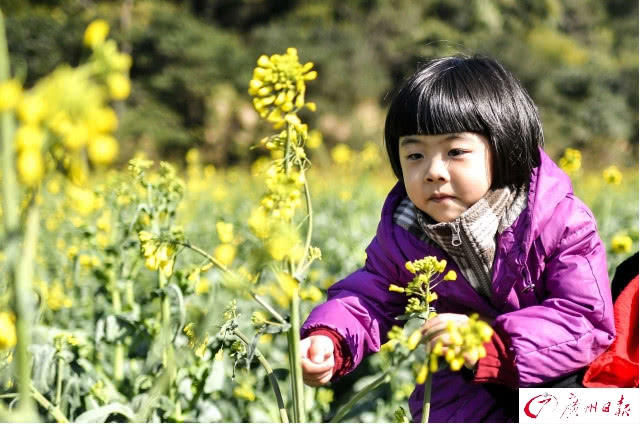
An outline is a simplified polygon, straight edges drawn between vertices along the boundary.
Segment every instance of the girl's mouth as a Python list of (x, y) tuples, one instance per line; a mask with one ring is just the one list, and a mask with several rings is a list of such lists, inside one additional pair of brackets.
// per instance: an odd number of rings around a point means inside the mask
[(450, 200), (453, 199), (453, 196), (445, 195), (434, 195), (429, 198), (430, 201), (439, 202), (441, 202), (446, 200)]

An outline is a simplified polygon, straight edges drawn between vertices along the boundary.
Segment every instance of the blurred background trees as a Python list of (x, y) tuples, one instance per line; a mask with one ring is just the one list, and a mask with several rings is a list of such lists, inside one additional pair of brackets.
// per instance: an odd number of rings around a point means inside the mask
[(612, 163), (634, 165), (638, 157), (638, 3), (621, 0), (316, 0), (0, 0), (0, 7), (7, 17), (7, 34), (14, 72), (30, 84), (64, 61), (75, 65), (87, 52), (81, 45), (83, 29), (98, 16), (109, 20), (114, 38), (134, 57), (131, 73), (133, 88), (130, 98), (120, 108), (121, 162), (128, 160), (135, 151), (143, 150), (152, 158), (182, 160), (187, 149), (198, 146), (203, 160), (219, 166), (250, 162), (263, 152), (249, 149), (265, 132), (249, 102), (246, 85), (258, 55), (282, 52), (289, 46), (297, 47), (302, 61), (313, 61), (320, 76), (318, 82), (309, 87), (309, 97), (317, 100), (318, 113), (307, 116), (311, 126), (320, 129), (328, 146), (343, 142), (359, 149), (369, 141), (382, 144), (382, 127), (390, 93), (400, 80), (412, 72), (419, 61), (446, 54), (487, 54), (500, 60), (519, 77), (541, 110), (547, 150), (557, 159), (566, 146), (581, 149), (588, 167)]

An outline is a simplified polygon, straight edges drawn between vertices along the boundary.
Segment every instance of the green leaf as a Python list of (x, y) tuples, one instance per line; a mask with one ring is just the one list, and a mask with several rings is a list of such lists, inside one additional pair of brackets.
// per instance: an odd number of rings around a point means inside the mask
[(117, 402), (115, 403), (108, 404), (99, 408), (90, 410), (75, 418), (75, 422), (80, 423), (104, 423), (110, 415), (116, 413), (122, 415), (131, 420), (133, 420), (135, 415), (133, 411), (129, 406)]

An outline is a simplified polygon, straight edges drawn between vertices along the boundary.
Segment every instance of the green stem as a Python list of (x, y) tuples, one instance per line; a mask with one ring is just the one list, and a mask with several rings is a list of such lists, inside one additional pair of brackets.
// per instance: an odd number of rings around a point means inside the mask
[[(274, 392), (279, 410), (282, 423), (287, 423), (289, 422), (287, 413), (277, 380), (269, 363), (261, 352), (256, 347), (255, 351), (255, 355), (265, 370), (269, 379), (271, 385)], [(236, 329), (234, 333), (238, 338), (248, 346), (251, 344), (250, 341), (240, 330)]]
[(305, 192), (305, 196), (308, 218), (308, 223), (307, 232), (304, 250), (303, 258), (299, 264), (294, 275), (299, 277), (307, 268), (311, 263), (310, 259), (307, 263), (307, 259), (311, 245), (312, 232), (313, 228), (313, 213), (311, 201), (311, 197), (307, 180), (305, 179), (304, 186)]
[[(188, 242), (181, 242), (177, 243), (185, 247), (191, 249), (197, 253), (198, 253), (210, 261), (213, 265), (217, 267), (224, 272), (229, 274), (235, 278), (240, 278), (240, 276), (222, 264), (202, 249)], [(253, 292), (251, 292), (251, 296), (262, 306), (278, 320), (281, 324), (286, 324), (287, 322), (280, 314), (263, 299)]]
[(304, 388), (300, 357), (300, 315), (299, 311), (300, 307), (300, 300), (297, 287), (292, 292), (290, 323), (291, 327), (288, 334), (289, 344), (289, 357), (291, 376), (291, 380), (293, 392), (294, 416), (295, 422), (303, 423), (306, 422), (306, 418), (304, 400)]
[(291, 124), (287, 122), (287, 137), (285, 145), (284, 160), (284, 167), (285, 175), (289, 176), (289, 169), (290, 165), (289, 163), (290, 159), (289, 159), (291, 147), (292, 131), (293, 128)]
[(421, 423), (429, 423), (430, 408), (432, 387), (432, 373), (429, 371), (425, 382), (424, 389), (423, 405), (422, 414), (422, 418)]
[(39, 207), (33, 204), (28, 207), (25, 232), (21, 256), (15, 274), (15, 288), (14, 292), (17, 321), (17, 342), (16, 351), (20, 399), (20, 408), (23, 412), (34, 411), (34, 405), (29, 393), (29, 389), (31, 382), (31, 358), (28, 350), (31, 340), (31, 330), (33, 302), (31, 298), (32, 293), (33, 264), (37, 245), (39, 226)]
[(196, 392), (190, 401), (188, 406), (188, 410), (193, 410), (201, 396), (204, 391), (205, 384), (207, 379), (209, 375), (209, 368), (204, 368), (203, 374), (198, 383), (196, 387)]
[[(18, 229), (19, 223), (18, 200), (18, 191), (14, 165), (14, 153), (13, 136), (15, 128), (15, 120), (12, 112), (2, 112), (0, 118), (0, 142), (2, 145), (2, 203), (5, 233), (9, 239)], [(9, 57), (5, 33), (4, 22), (4, 16), (0, 10), (0, 82), (10, 79), (10, 72)]]
[(69, 421), (59, 408), (50, 403), (47, 398), (43, 395), (31, 384), (29, 387), (33, 398), (55, 418), (57, 422), (61, 423), (65, 423), (69, 422)]
[[(6, 240), (5, 251), (7, 259), (6, 265), (9, 270), (9, 281), (13, 281), (16, 307), (18, 340), (16, 350), (20, 399), (20, 408), (23, 412), (35, 415), (33, 402), (29, 392), (31, 367), (28, 348), (31, 338), (31, 308), (29, 304), (29, 298), (31, 294), (31, 282), (33, 271), (33, 259), (37, 242), (39, 218), (38, 209), (34, 205), (29, 206), (22, 254), (18, 257), (19, 247), (19, 222), (18, 189), (14, 165), (14, 153), (13, 136), (15, 128), (15, 121), (12, 112), (2, 112), (0, 118), (0, 142), (2, 146), (2, 202)], [(4, 16), (0, 10), (0, 83), (10, 78), (9, 57), (5, 33)]]
[(209, 260), (213, 265), (217, 267), (221, 270), (234, 276), (236, 276), (236, 274), (221, 263), (202, 249), (188, 242), (178, 242), (176, 243), (182, 246), (191, 249)]
[[(117, 382), (121, 382), (124, 377), (124, 346), (121, 340), (117, 340), (115, 348), (113, 362), (113, 366), (114, 380)], [(120, 292), (117, 286), (117, 282), (113, 280), (112, 289), (112, 302), (114, 314), (118, 315), (122, 312), (122, 308), (121, 297)]]
[(159, 287), (162, 291), (161, 304), (161, 317), (163, 340), (163, 349), (162, 362), (164, 367), (167, 367), (172, 356), (171, 347), (169, 342), (170, 326), (170, 304), (169, 299), (165, 291), (163, 290), (167, 284), (167, 278), (163, 272), (159, 269), (158, 273)]
[(352, 409), (355, 404), (363, 398), (369, 393), (376, 389), (384, 383), (388, 383), (391, 379), (391, 375), (392, 371), (390, 370), (384, 372), (377, 378), (366, 386), (361, 390), (354, 395), (347, 403), (340, 407), (330, 422), (334, 423), (339, 422)]
[(253, 292), (251, 292), (251, 296), (273, 316), (279, 323), (283, 324), (287, 324), (287, 321), (270, 305), (263, 299), (260, 296)]
[(64, 359), (60, 357), (57, 361), (57, 374), (56, 379), (57, 377), (56, 386), (56, 391), (55, 406), (59, 408), (60, 406), (62, 387), (62, 378), (64, 363)]

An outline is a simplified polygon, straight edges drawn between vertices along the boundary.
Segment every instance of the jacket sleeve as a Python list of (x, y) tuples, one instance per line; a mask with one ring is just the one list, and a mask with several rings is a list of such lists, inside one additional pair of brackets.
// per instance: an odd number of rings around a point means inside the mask
[(301, 337), (306, 337), (313, 329), (324, 327), (336, 331), (346, 342), (351, 358), (350, 367), (344, 373), (354, 370), (367, 354), (379, 351), (381, 345), (387, 341), (387, 334), (393, 325), (403, 326), (405, 322), (396, 320), (395, 317), (402, 314), (406, 305), (406, 297), (402, 294), (388, 292), (389, 284), (406, 285), (406, 282), (398, 282), (397, 278), (399, 274), (396, 266), (386, 258), (376, 237), (366, 250), (367, 257), (364, 267), (351, 274), (331, 287), (328, 292), (328, 300), (314, 308), (301, 328)]
[(518, 375), (518, 386), (523, 387), (539, 384), (568, 374), (589, 364), (612, 343), (615, 333), (611, 295), (607, 271), (605, 248), (597, 232), (595, 220), (588, 208), (577, 199), (569, 197), (558, 205), (557, 216), (566, 217), (558, 232), (558, 225), (547, 225), (540, 236), (541, 242), (532, 248), (548, 250), (545, 254), (544, 268), (535, 284), (542, 284), (544, 297), (539, 304), (503, 314), (497, 317), (494, 325), (497, 332), (505, 336), (510, 355), (514, 359)]

